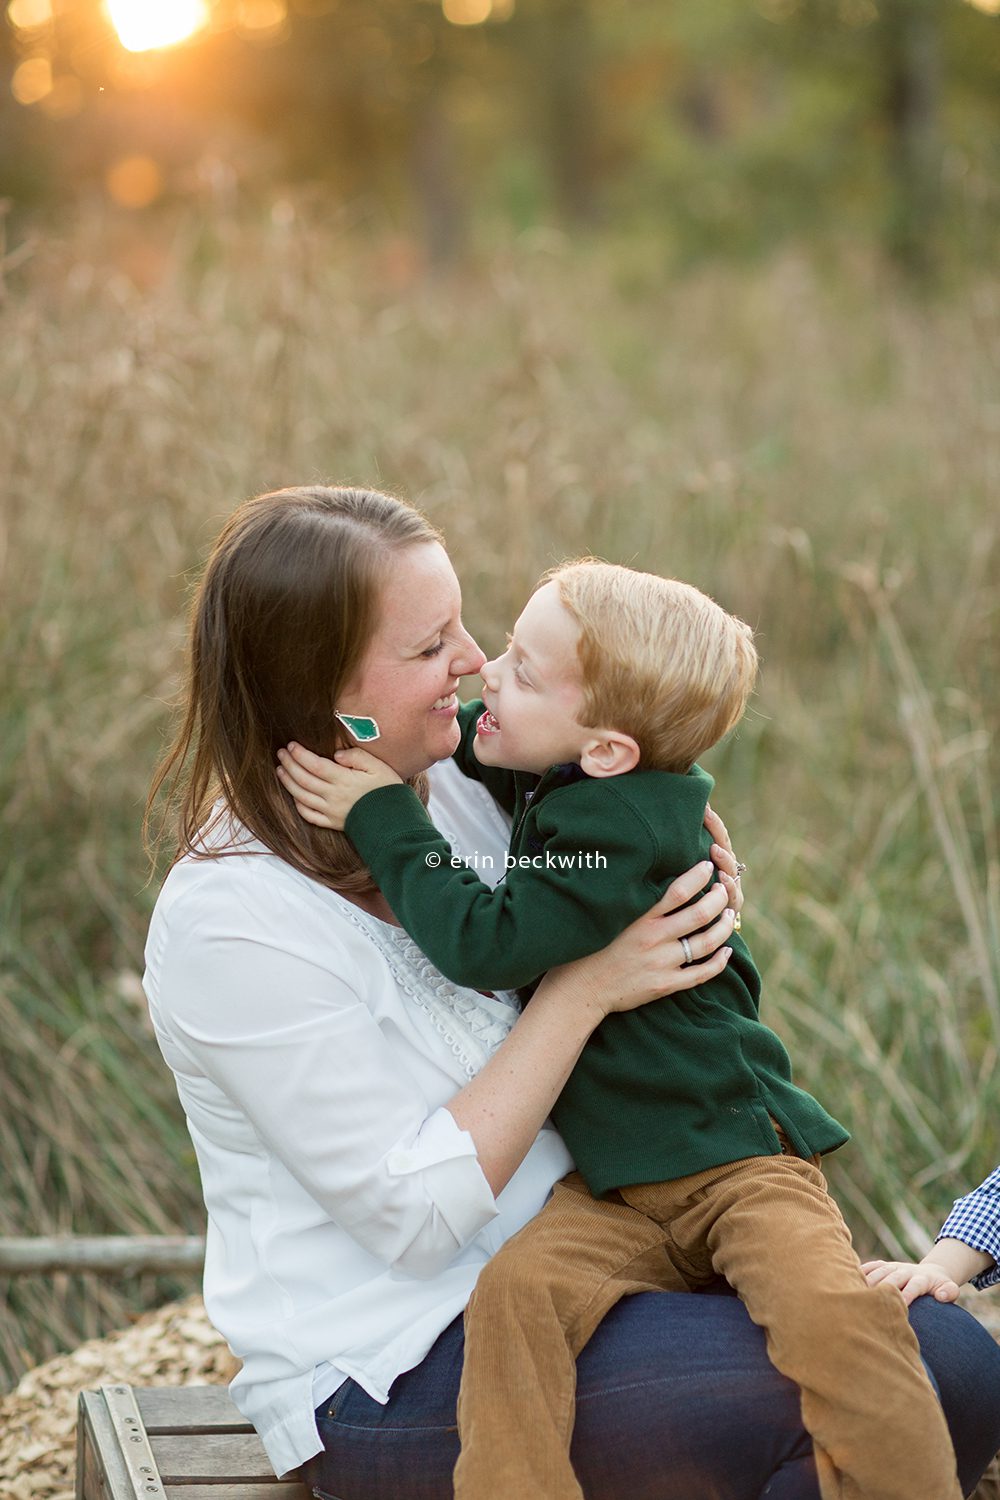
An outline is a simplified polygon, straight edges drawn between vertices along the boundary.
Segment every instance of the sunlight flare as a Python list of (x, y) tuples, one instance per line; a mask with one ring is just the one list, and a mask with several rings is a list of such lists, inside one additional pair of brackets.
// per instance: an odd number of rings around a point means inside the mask
[(183, 41), (197, 32), (207, 23), (209, 16), (206, 0), (106, 0), (107, 9), (120, 41), (127, 50), (135, 52), (170, 46)]
[(7, 9), (8, 20), (15, 29), (25, 31), (40, 29), (50, 24), (53, 19), (51, 0), (10, 0)]

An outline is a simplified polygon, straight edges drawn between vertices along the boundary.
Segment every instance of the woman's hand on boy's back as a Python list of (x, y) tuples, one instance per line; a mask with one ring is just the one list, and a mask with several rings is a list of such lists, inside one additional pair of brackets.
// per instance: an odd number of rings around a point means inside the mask
[(314, 826), (343, 831), (348, 813), (363, 796), (379, 787), (401, 784), (401, 779), (391, 767), (367, 751), (352, 748), (337, 752), (335, 761), (315, 754), (292, 741), (287, 748), (279, 750), (277, 774), (282, 785), (291, 796), (301, 817)]
[[(735, 918), (743, 903), (740, 866), (734, 854), (726, 825), (709, 806), (703, 820), (713, 839), (711, 862), (702, 862), (675, 879), (657, 903), (629, 926), (606, 948), (548, 974), (572, 974), (603, 1014), (632, 1009), (660, 996), (683, 992), (716, 977), (727, 966), (733, 950), (727, 945), (735, 926)], [(719, 878), (705, 889), (714, 865)]]
[[(726, 945), (733, 931), (734, 911), (726, 905), (726, 888), (717, 882), (703, 890), (712, 869), (708, 860), (676, 878), (653, 908), (630, 924), (604, 949), (549, 971), (540, 988), (552, 985), (555, 976), (570, 977), (576, 994), (600, 1012), (600, 1019), (611, 1013), (634, 1009), (656, 998), (688, 990), (720, 974), (728, 962), (733, 950)], [(700, 890), (704, 893), (689, 905)]]

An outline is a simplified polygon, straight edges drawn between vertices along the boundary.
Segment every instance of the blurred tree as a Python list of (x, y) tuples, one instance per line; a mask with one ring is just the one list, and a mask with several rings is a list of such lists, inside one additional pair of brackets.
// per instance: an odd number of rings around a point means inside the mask
[(23, 58), (15, 44), (13, 30), (5, 16), (0, 22), (0, 198), (8, 199), (12, 207), (32, 205), (43, 198), (51, 185), (50, 173), (51, 147), (45, 119), (39, 119), (15, 98), (13, 90), (16, 69)]
[(526, 23), (520, 31), (525, 65), (522, 76), (529, 81), (532, 97), (531, 115), (535, 118), (557, 208), (568, 225), (593, 225), (598, 215), (598, 191), (596, 178), (598, 133), (601, 129), (598, 110), (600, 61), (597, 55), (589, 0), (535, 0), (534, 5), (524, 5)]
[(457, 95), (471, 60), (477, 69), (484, 63), (475, 39), (458, 36), (436, 0), (343, 0), (335, 5), (313, 2), (291, 13), (282, 44), (258, 49), (237, 35), (221, 35), (216, 43), (225, 76), (227, 105), (239, 118), (283, 142), (294, 172), (332, 181), (342, 201), (356, 205), (363, 216), (385, 228), (412, 221), (421, 231), (429, 262), (438, 266), (457, 258), (465, 241), (468, 175), (457, 118)]
[(889, 190), (886, 230), (889, 251), (908, 270), (925, 274), (931, 266), (941, 187), (942, 152), (938, 124), (941, 65), (941, 24), (942, 0), (882, 0), (881, 33), (884, 79), (884, 108), (888, 128)]
[(442, 56), (443, 49), (435, 48), (426, 62), (422, 88), (414, 90), (410, 103), (409, 154), (411, 180), (422, 223), (423, 237), (430, 266), (441, 268), (458, 260), (465, 242), (467, 222), (467, 207), (459, 168), (456, 132), (446, 104), (450, 69), (448, 59)]

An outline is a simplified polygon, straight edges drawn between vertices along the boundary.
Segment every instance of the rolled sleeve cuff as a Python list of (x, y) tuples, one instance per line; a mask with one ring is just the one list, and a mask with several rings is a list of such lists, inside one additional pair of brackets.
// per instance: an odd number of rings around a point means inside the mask
[(471, 1135), (460, 1128), (450, 1112), (442, 1107), (428, 1117), (411, 1147), (392, 1150), (386, 1159), (386, 1169), (391, 1177), (400, 1177), (422, 1173), (427, 1193), (460, 1248), (469, 1243), (499, 1212), (494, 1196), (479, 1164), (475, 1144)]
[[(939, 1230), (935, 1242), (944, 1238), (957, 1240), (991, 1257), (996, 1264), (971, 1279), (971, 1284), (981, 1291), (1000, 1283), (1000, 1220), (995, 1222), (977, 1207), (970, 1211), (969, 1202), (975, 1196), (970, 1194), (970, 1199), (959, 1200), (955, 1209)], [(991, 1213), (995, 1215), (996, 1207), (995, 1202), (991, 1207)]]

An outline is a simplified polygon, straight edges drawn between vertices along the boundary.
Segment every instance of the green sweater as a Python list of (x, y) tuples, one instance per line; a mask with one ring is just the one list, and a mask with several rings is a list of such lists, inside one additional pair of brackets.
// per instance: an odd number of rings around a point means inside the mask
[[(713, 779), (697, 767), (684, 775), (642, 769), (604, 780), (588, 778), (577, 765), (552, 766), (540, 777), (481, 766), (471, 749), (481, 702), (461, 708), (462, 741), (455, 758), (465, 773), (478, 779), (514, 817), (508, 874), (494, 891), (456, 859), (412, 789), (404, 785), (377, 789), (358, 801), (345, 827), (399, 920), (431, 960), (454, 983), (487, 991), (529, 985), (548, 968), (599, 950), (652, 906), (673, 878), (709, 856), (710, 837), (702, 822)], [(721, 974), (697, 987), (606, 1018), (589, 1039), (553, 1111), (553, 1118), (594, 1195), (632, 1183), (671, 1180), (725, 1162), (781, 1151), (769, 1115), (779, 1121), (799, 1155), (830, 1152), (849, 1139), (844, 1128), (792, 1082), (789, 1058), (779, 1038), (758, 1020), (760, 979), (745, 943), (734, 933), (731, 960)]]

